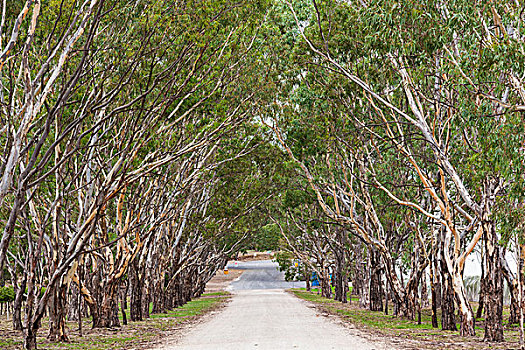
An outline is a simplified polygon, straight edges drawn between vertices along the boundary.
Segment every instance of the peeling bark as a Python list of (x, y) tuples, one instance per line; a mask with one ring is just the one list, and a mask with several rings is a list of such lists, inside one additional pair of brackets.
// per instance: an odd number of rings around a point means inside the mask
[(382, 267), (380, 261), (380, 257), (378, 253), (371, 249), (370, 254), (370, 311), (383, 311), (383, 300), (382, 275)]
[(484, 340), (494, 342), (500, 342), (504, 340), (502, 319), (503, 321), (503, 284), (502, 269), (500, 257), (500, 249), (495, 230), (495, 225), (493, 221), (486, 221), (482, 223), (485, 237), (485, 263), (486, 277), (485, 282), (486, 291), (484, 300), (485, 308), (485, 327)]
[(67, 285), (62, 285), (56, 288), (49, 299), (48, 307), (49, 313), (49, 331), (48, 340), (55, 342), (64, 342), (69, 340), (67, 335), (66, 324), (66, 318), (67, 308), (66, 301)]

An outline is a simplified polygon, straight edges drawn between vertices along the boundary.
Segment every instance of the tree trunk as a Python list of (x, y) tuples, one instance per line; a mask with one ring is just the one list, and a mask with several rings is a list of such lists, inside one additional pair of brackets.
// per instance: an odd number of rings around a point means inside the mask
[(124, 325), (127, 325), (128, 324), (126, 312), (127, 306), (127, 298), (128, 284), (126, 283), (125, 287), (121, 289), (120, 293), (121, 297), (121, 305), (122, 321)]
[(361, 294), (361, 290), (360, 292), (361, 286), (361, 278), (360, 271), (356, 266), (356, 270), (354, 273), (354, 277), (352, 283), (352, 288), (351, 295), (360, 296)]
[[(437, 310), (438, 306), (437, 294), (436, 277), (434, 266), (435, 255), (430, 263), (430, 283), (431, 291), (432, 323), (432, 327), (434, 328), (438, 328)], [(435, 254), (435, 249), (434, 251), (433, 249), (433, 254)]]
[(454, 299), (455, 293), (451, 274), (449, 272), (443, 256), (442, 255), (441, 264), (441, 289), (442, 293), (441, 298), (441, 322), (443, 330), (450, 330), (457, 331), (455, 312)]
[(342, 275), (341, 282), (342, 291), (341, 300), (342, 303), (347, 303), (348, 301), (348, 277), (346, 271), (344, 271)]
[(70, 294), (70, 301), (68, 307), (67, 319), (70, 321), (78, 321), (80, 317), (80, 313), (79, 312), (81, 308), (79, 304), (80, 300), (81, 300), (79, 294), (78, 286), (74, 284), (71, 285)]
[(438, 328), (437, 309), (437, 300), (436, 287), (432, 281), (431, 288), (432, 308), (432, 327), (434, 328)]
[(421, 305), (424, 309), (425, 308), (429, 306), (428, 291), (427, 278), (427, 274), (425, 273), (423, 273), (421, 281)]
[(475, 336), (475, 321), (472, 308), (468, 300), (462, 277), (460, 271), (454, 271), (454, 274), (452, 274), (452, 282), (454, 287), (454, 291), (460, 308), (461, 322), (460, 335), (465, 336)]
[(383, 311), (383, 295), (381, 266), (379, 253), (374, 250), (370, 250), (370, 305), (369, 309), (372, 311)]
[(519, 242), (518, 237), (516, 237), (516, 245), (519, 246), (518, 257), (517, 261), (518, 261), (517, 275), (518, 289), (518, 294), (519, 316), (519, 341), (521, 350), (525, 350), (524, 328), (523, 330), (524, 323), (523, 300), (523, 290), (524, 292), (523, 283), (524, 270), (525, 266), (524, 264), (525, 256), (525, 248), (524, 244)]
[(130, 306), (130, 317), (131, 321), (142, 321), (142, 285), (139, 276), (137, 267), (135, 264), (131, 264), (129, 272), (129, 282), (131, 291)]
[(478, 307), (476, 313), (476, 319), (482, 318), (484, 305), (485, 291), (485, 267), (483, 262), (484, 258), (484, 255), (482, 255), (481, 273), (480, 282), (480, 287), (478, 299)]
[[(519, 322), (519, 306), (518, 297), (517, 284), (511, 289), (510, 294), (511, 294), (510, 309), (510, 313), (508, 323), (511, 324), (518, 324)], [(509, 284), (509, 289), (511, 285), (512, 284)]]
[(24, 349), (27, 350), (33, 350), (37, 349), (36, 336), (37, 336), (36, 331), (36, 330), (31, 327), (28, 327), (25, 332), (24, 337)]
[(396, 270), (388, 256), (384, 255), (380, 255), (383, 259), (383, 265), (388, 284), (389, 284), (389, 297), (393, 303), (393, 316), (398, 316), (413, 320), (415, 319), (415, 302), (413, 299), (413, 293), (409, 292), (410, 288), (408, 288), (411, 283), (407, 284), (407, 287), (403, 288), (404, 284), (397, 279)]
[(311, 290), (311, 283), (310, 281), (311, 275), (310, 271), (306, 270), (305, 276), (306, 290), (306, 291), (310, 292)]
[(150, 304), (149, 295), (150, 289), (146, 283), (144, 283), (142, 289), (141, 301), (142, 313), (142, 317), (145, 318), (149, 318), (150, 313), (150, 309), (149, 308)]
[(331, 298), (332, 296), (332, 291), (330, 283), (330, 277), (327, 268), (323, 265), (321, 272), (320, 270), (321, 274), (322, 275), (318, 276), (320, 284), (321, 290), (321, 296), (327, 298)]
[(369, 272), (366, 263), (362, 262), (359, 267), (359, 270), (357, 270), (356, 281), (357, 286), (358, 284), (359, 298), (359, 304), (361, 308), (368, 308), (370, 300), (369, 299), (369, 292), (370, 290), (368, 286), (369, 284), (369, 278), (368, 274)]
[(388, 281), (386, 281), (385, 286), (385, 306), (384, 311), (385, 315), (388, 315), (389, 313), (389, 294), (389, 288)]
[(329, 279), (322, 279), (321, 282), (321, 295), (326, 298), (331, 298), (332, 294), (331, 285), (330, 287)]
[(163, 291), (164, 288), (165, 274), (164, 272), (151, 276), (151, 282), (152, 312), (153, 314), (164, 313), (166, 312), (166, 300), (167, 296)]
[(435, 276), (435, 278), (434, 287), (436, 295), (435, 303), (437, 308), (441, 308), (442, 287), (440, 279), (437, 273)]
[(334, 277), (335, 295), (334, 299), (338, 301), (342, 301), (343, 297), (343, 275), (342, 277), (343, 264), (341, 261), (342, 259), (340, 255), (341, 251), (337, 251), (336, 254), (336, 261)]
[(502, 267), (500, 257), (500, 250), (495, 229), (495, 223), (492, 221), (486, 221), (482, 223), (485, 239), (485, 265), (486, 276), (485, 283), (486, 291), (484, 300), (485, 306), (485, 326), (484, 341), (499, 342), (504, 340), (502, 320), (503, 320), (503, 288)]
[(26, 290), (27, 278), (25, 274), (16, 292), (15, 299), (13, 305), (13, 317), (12, 321), (14, 330), (21, 330), (23, 329), (21, 312), (22, 308), (23, 296)]
[[(505, 259), (505, 248), (500, 250), (501, 255), (500, 256), (502, 268), (503, 276), (507, 283), (509, 290), (511, 299), (509, 309), (510, 307), (510, 313), (508, 323), (511, 324), (518, 324), (520, 316), (519, 307), (519, 282), (517, 278), (511, 272)], [(519, 275), (519, 268), (518, 273)]]
[(93, 328), (105, 328), (120, 327), (120, 324), (118, 316), (118, 283), (111, 283), (113, 284), (107, 285), (103, 290), (99, 291), (102, 293), (102, 300), (100, 304), (98, 303), (91, 306), (91, 312), (93, 320)]
[(337, 228), (337, 239), (339, 244), (335, 250), (336, 259), (335, 286), (335, 299), (343, 303), (347, 302), (348, 283), (347, 282), (348, 279), (346, 269), (346, 253), (344, 248), (346, 243), (346, 234), (344, 229)]
[(417, 298), (420, 299), (416, 301), (417, 305), (417, 307), (418, 325), (421, 325), (421, 316), (422, 302), (422, 298)]
[(347, 276), (345, 271), (344, 262), (338, 262), (335, 277), (335, 300), (345, 303), (347, 302), (347, 293), (348, 291)]
[(56, 342), (67, 341), (69, 340), (67, 335), (66, 328), (66, 313), (67, 308), (65, 304), (66, 302), (67, 285), (61, 285), (54, 290), (49, 299), (48, 305), (49, 315), (49, 326), (50, 328), (48, 338), (51, 341)]

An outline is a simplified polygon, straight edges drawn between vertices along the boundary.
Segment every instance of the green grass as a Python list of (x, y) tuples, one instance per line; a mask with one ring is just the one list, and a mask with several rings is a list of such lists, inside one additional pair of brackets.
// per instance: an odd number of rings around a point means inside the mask
[(186, 318), (192, 316), (197, 316), (203, 314), (207, 310), (211, 308), (216, 304), (218, 300), (225, 299), (221, 297), (207, 298), (209, 297), (204, 297), (192, 301), (176, 309), (170, 311), (166, 313), (155, 314), (151, 314), (150, 317), (151, 319), (160, 318), (168, 318), (172, 317), (177, 318)]
[[(358, 308), (359, 297), (353, 295), (351, 298), (353, 305), (343, 304), (331, 299), (325, 298), (315, 293), (292, 289), (291, 291), (299, 298), (320, 304), (331, 313), (343, 316), (355, 324), (377, 329), (432, 329), (431, 322), (431, 315), (430, 310), (423, 310), (422, 315), (422, 323), (420, 324), (413, 320), (409, 320), (398, 317), (393, 317), (393, 309), (391, 305), (389, 307), (389, 313), (387, 316), (382, 312), (375, 312), (364, 309)], [(438, 322), (440, 320), (438, 314)], [(458, 327), (459, 330), (459, 322)]]
[(324, 298), (316, 293), (305, 291), (304, 287), (299, 289), (292, 289), (293, 293), (300, 298), (309, 301), (321, 303), (335, 303), (336, 301), (329, 299)]
[[(432, 327), (431, 309), (423, 309), (421, 313), (421, 324), (414, 320), (393, 316), (392, 304), (389, 305), (389, 314), (385, 316), (384, 312), (376, 312), (360, 308), (357, 297), (353, 296), (351, 302), (344, 304), (318, 295), (315, 291), (309, 293), (303, 288), (290, 289), (294, 295), (302, 299), (313, 303), (324, 312), (338, 316), (346, 322), (353, 324), (359, 328), (382, 337), (391, 338), (401, 338), (403, 342), (407, 342), (406, 347), (421, 349), (501, 349), (518, 348), (518, 327), (506, 325), (505, 336), (506, 342), (500, 343), (486, 343), (482, 341), (484, 332), (482, 319), (476, 320), (476, 337), (461, 337), (458, 331), (444, 331)], [(439, 309), (438, 311), (438, 325), (441, 321)], [(457, 323), (458, 330), (461, 324)]]
[[(348, 300), (357, 301), (359, 301), (359, 297), (355, 296), (351, 296), (350, 291), (351, 293), (351, 286), (348, 294), (347, 295)], [(312, 287), (311, 290), (312, 294), (313, 293), (319, 294), (320, 292), (320, 287)], [(305, 291), (306, 293), (306, 288), (294, 288), (290, 290), (297, 291)], [(335, 287), (332, 286), (332, 294), (335, 294)], [(307, 296), (302, 295), (306, 298)], [(307, 292), (307, 293), (311, 294), (311, 293)]]
[[(91, 322), (88, 318), (83, 321), (83, 337), (80, 337), (77, 322), (68, 322), (68, 334), (71, 342), (52, 343), (45, 338), (48, 332), (47, 319), (43, 320), (37, 341), (39, 349), (71, 349), (106, 350), (151, 348), (152, 343), (159, 339), (168, 335), (182, 324), (186, 323), (217, 308), (225, 302), (230, 296), (228, 292), (218, 292), (214, 293), (206, 293), (201, 297), (195, 299), (180, 307), (163, 314), (150, 314), (150, 318), (139, 322), (130, 322), (128, 312), (128, 324), (115, 329), (91, 329)], [(0, 349), (5, 350), (20, 349), (23, 342), (22, 334), (11, 330), (11, 324), (4, 319), (0, 319)]]
[(14, 348), (23, 344), (23, 341), (21, 340), (9, 339), (5, 339), (3, 336), (1, 340), (0, 338), (0, 349), (4, 349)]
[(419, 324), (416, 322), (400, 318), (393, 318), (392, 316), (377, 312), (371, 312), (367, 310), (343, 310), (336, 307), (333, 307), (331, 311), (338, 314), (349, 317), (354, 321), (369, 327), (381, 329), (387, 328), (398, 329), (432, 329), (431, 320)]
[(219, 296), (227, 296), (231, 295), (227, 292), (223, 291), (219, 291), (217, 292), (204, 293), (202, 296), (202, 297)]

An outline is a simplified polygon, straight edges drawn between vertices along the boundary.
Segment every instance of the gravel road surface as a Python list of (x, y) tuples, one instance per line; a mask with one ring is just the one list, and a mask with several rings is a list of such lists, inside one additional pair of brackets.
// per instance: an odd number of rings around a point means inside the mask
[(236, 350), (250, 349), (273, 350), (298, 349), (314, 350), (335, 349), (368, 350), (393, 349), (382, 344), (373, 344), (358, 336), (356, 331), (344, 327), (330, 318), (320, 315), (315, 309), (308, 307), (308, 303), (297, 298), (284, 291), (284, 288), (289, 288), (293, 284), (285, 281), (277, 270), (275, 264), (269, 261), (257, 261), (232, 264), (229, 268), (241, 268), (246, 269), (239, 279), (231, 284), (231, 290), (234, 295), (231, 302), (221, 311), (211, 316), (205, 321), (189, 328), (184, 336), (174, 344), (165, 346), (159, 349), (170, 350)]

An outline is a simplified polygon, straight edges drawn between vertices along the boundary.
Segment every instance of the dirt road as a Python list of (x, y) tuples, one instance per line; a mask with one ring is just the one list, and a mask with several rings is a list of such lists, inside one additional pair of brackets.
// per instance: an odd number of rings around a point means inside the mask
[(234, 295), (227, 307), (204, 322), (193, 326), (188, 330), (187, 335), (173, 344), (160, 348), (167, 350), (230, 350), (253, 349), (277, 350), (286, 349), (353, 349), (358, 350), (393, 349), (380, 344), (371, 344), (348, 329), (319, 314), (305, 302), (285, 292), (283, 288), (289, 287), (272, 262), (260, 262), (238, 263), (237, 267), (246, 269), (239, 279), (231, 284), (231, 288)]

